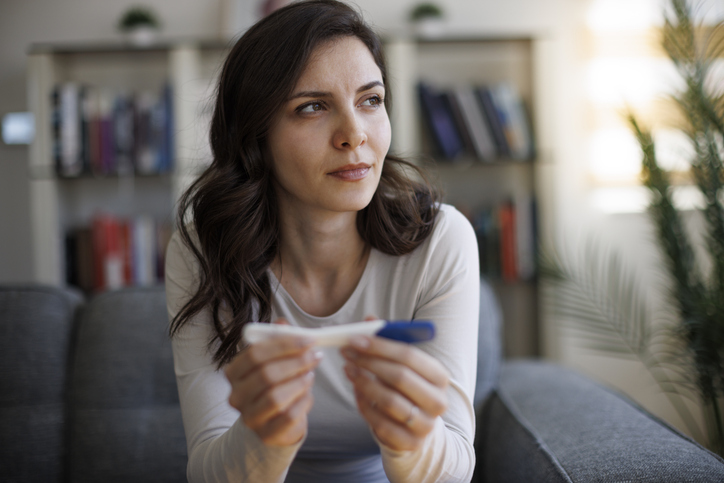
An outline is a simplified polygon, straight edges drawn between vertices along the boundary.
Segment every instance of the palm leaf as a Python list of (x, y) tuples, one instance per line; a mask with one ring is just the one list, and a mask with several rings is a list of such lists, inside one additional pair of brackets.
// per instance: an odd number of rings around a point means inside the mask
[[(703, 435), (685, 400), (695, 400), (695, 385), (690, 382), (689, 374), (678, 364), (685, 356), (672, 341), (670, 330), (652, 329), (654, 319), (638, 280), (619, 256), (610, 251), (603, 251), (591, 240), (581, 254), (570, 256), (570, 251), (540, 250), (540, 273), (545, 283), (543, 293), (559, 324), (570, 335), (578, 340), (587, 348), (601, 354), (642, 362), (693, 436), (699, 440)], [(651, 352), (652, 347), (663, 347), (663, 351)]]

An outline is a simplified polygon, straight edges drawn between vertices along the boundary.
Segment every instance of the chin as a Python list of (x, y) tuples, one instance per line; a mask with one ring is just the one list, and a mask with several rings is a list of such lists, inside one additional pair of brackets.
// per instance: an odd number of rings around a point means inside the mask
[(372, 199), (374, 192), (370, 193), (361, 193), (356, 196), (348, 196), (336, 203), (336, 211), (345, 212), (357, 212), (362, 210), (368, 206)]

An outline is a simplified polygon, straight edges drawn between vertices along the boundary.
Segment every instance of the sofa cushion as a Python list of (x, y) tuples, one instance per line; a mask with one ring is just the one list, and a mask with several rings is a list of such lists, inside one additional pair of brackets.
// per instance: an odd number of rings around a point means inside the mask
[(169, 482), (184, 481), (186, 476), (186, 447), (173, 366), (171, 344), (167, 334), (167, 316), (164, 289), (159, 287), (125, 289), (96, 296), (84, 309), (80, 318), (71, 386), (72, 402), (70, 456), (70, 479), (74, 482), (98, 481), (109, 482)]
[(504, 364), (498, 389), (485, 408), (482, 472), (485, 477), (483, 481), (600, 482), (636, 481), (647, 482), (724, 482), (724, 461), (621, 396), (572, 371), (547, 363), (518, 361)]
[(68, 361), (71, 349), (70, 345), (75, 312), (82, 300), (80, 293), (63, 289), (39, 286), (0, 287), (0, 388), (0, 481), (47, 482), (62, 480), (64, 455), (65, 405)]

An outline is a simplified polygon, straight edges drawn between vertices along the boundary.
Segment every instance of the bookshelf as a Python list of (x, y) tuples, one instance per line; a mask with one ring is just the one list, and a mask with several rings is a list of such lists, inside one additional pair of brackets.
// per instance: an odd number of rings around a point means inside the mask
[[(91, 226), (96, 215), (107, 214), (120, 219), (132, 220), (144, 217), (160, 224), (173, 224), (175, 201), (203, 167), (208, 155), (204, 124), (210, 113), (208, 104), (214, 79), (227, 46), (218, 42), (181, 40), (144, 48), (136, 48), (122, 44), (36, 44), (31, 47), (28, 58), (28, 103), (36, 121), (36, 136), (30, 147), (29, 162), (31, 221), (33, 248), (34, 277), (37, 282), (58, 285), (66, 284), (70, 268), (66, 262), (66, 235), (73, 230)], [(168, 148), (170, 166), (145, 172), (120, 168), (102, 172), (88, 168), (71, 176), (60, 176), (56, 164), (54, 117), (58, 117), (58, 101), (53, 100), (53, 90), (62, 85), (80, 86), (117, 95), (134, 96), (139, 93), (154, 93), (161, 96), (164, 89), (169, 89), (167, 117), (169, 121)]]
[[(546, 73), (541, 71), (546, 53), (545, 42), (527, 37), (494, 37), (467, 36), (429, 39), (391, 39), (385, 42), (393, 90), (393, 150), (401, 155), (419, 160), (431, 173), (443, 190), (445, 202), (453, 204), (473, 219), (482, 211), (492, 210), (506, 200), (536, 200), (536, 228), (531, 227), (530, 235), (535, 231), (534, 240), (540, 236), (541, 227), (546, 221), (541, 204), (546, 205), (550, 189), (542, 180), (546, 178), (545, 167), (550, 161), (549, 139), (542, 139), (537, 119), (538, 111), (544, 109), (539, 96), (543, 92)], [(500, 156), (483, 161), (473, 152), (464, 153), (451, 160), (443, 157), (433, 141), (433, 133), (426, 118), (430, 114), (422, 107), (417, 86), (421, 81), (439, 91), (454, 91), (461, 86), (492, 86), (507, 82), (517, 90), (528, 114), (529, 125), (535, 144), (533, 155), (522, 159)], [(540, 357), (542, 350), (542, 330), (540, 326), (538, 286), (535, 276), (502, 277), (488, 274), (488, 278), (500, 300), (504, 321), (503, 329), (504, 353), (506, 357)]]
[[(29, 163), (34, 270), (36, 282), (64, 285), (68, 269), (65, 264), (64, 235), (71, 229), (91, 223), (93, 215), (99, 211), (127, 217), (149, 215), (157, 220), (171, 222), (176, 200), (204, 166), (210, 155), (206, 139), (213, 85), (229, 45), (213, 41), (181, 40), (142, 49), (115, 44), (69, 45), (34, 45), (29, 52), (28, 83), (29, 105), (36, 118), (36, 138), (31, 146)], [(550, 217), (552, 166), (551, 128), (540, 120), (551, 107), (550, 90), (553, 66), (550, 42), (527, 37), (486, 37), (474, 36), (432, 39), (386, 39), (385, 46), (393, 99), (393, 151), (426, 164), (445, 192), (445, 200), (470, 213), (510, 197), (535, 197), (538, 207), (538, 238), (551, 231)], [(74, 82), (127, 91), (160, 88), (166, 83), (171, 87), (174, 131), (173, 142), (173, 170), (148, 176), (127, 175), (59, 177), (54, 168), (51, 94), (55, 84)], [(468, 154), (453, 163), (441, 159), (435, 152), (423, 120), (416, 86), (421, 79), (438, 88), (506, 82), (514, 84), (527, 108), (535, 141), (535, 156), (521, 161), (502, 157), (484, 164)], [(509, 358), (541, 355), (541, 335), (538, 284), (534, 279), (509, 281), (490, 280), (501, 301), (504, 317), (504, 352)]]

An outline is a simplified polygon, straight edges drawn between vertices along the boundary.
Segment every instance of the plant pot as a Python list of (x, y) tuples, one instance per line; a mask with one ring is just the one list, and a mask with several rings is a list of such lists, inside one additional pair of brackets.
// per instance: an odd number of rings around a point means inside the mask
[(413, 31), (416, 36), (424, 38), (433, 38), (440, 37), (444, 32), (444, 22), (442, 18), (434, 17), (430, 17), (413, 22)]
[(137, 47), (147, 47), (154, 44), (156, 40), (158, 32), (155, 28), (147, 26), (140, 26), (125, 32), (126, 41), (130, 44)]

